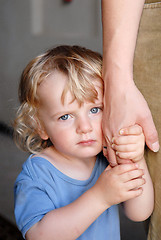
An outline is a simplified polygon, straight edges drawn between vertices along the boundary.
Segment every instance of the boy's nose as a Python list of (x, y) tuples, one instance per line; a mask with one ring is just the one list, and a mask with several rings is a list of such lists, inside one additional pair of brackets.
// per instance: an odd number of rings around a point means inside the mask
[(91, 125), (90, 119), (86, 119), (80, 118), (82, 119), (79, 119), (77, 123), (77, 127), (76, 132), (80, 134), (83, 133), (84, 134), (92, 131), (93, 127), (92, 129), (92, 123)]

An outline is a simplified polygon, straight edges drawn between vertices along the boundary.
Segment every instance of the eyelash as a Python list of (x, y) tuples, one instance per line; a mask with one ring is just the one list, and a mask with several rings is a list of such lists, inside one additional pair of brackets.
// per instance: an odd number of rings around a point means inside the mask
[[(102, 107), (94, 107), (90, 109), (90, 111), (92, 114), (96, 114), (100, 112), (102, 109)], [(71, 118), (70, 114), (64, 114), (63, 116), (59, 117), (59, 120), (64, 121), (69, 120), (67, 119)], [(92, 110), (97, 110), (93, 112), (92, 111)]]
[[(65, 121), (65, 120), (69, 119), (69, 117), (70, 115), (69, 114), (66, 114), (60, 117), (59, 120)], [(63, 119), (65, 117), (65, 119)], [(67, 117), (67, 118), (66, 117)]]
[[(98, 114), (96, 113), (100, 112), (101, 108), (99, 107), (94, 107), (89, 111), (93, 114)], [(98, 110), (96, 112), (92, 112), (92, 110)]]

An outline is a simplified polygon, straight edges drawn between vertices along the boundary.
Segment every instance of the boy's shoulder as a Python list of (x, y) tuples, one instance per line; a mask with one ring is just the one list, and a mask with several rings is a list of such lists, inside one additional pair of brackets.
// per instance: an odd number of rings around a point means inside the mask
[(35, 181), (36, 179), (40, 179), (40, 177), (46, 176), (46, 172), (50, 170), (52, 166), (51, 167), (51, 163), (46, 160), (43, 156), (39, 155), (37, 155), (31, 154), (28, 158), (24, 163), (22, 167), (22, 170), (17, 178), (17, 181), (28, 179), (34, 180)]
[[(43, 154), (39, 154), (37, 155), (31, 154), (23, 165), (22, 170), (18, 176), (15, 184), (17, 184), (23, 181), (24, 182), (29, 182), (34, 181), (35, 183), (43, 185), (48, 182), (48, 183), (54, 180), (57, 181), (61, 179), (61, 181), (71, 182), (76, 184), (78, 180), (72, 179), (63, 173), (54, 166)], [(107, 159), (104, 157), (102, 153), (101, 153), (97, 156), (97, 160), (94, 168), (92, 174), (95, 175), (95, 172), (101, 173), (108, 165)]]

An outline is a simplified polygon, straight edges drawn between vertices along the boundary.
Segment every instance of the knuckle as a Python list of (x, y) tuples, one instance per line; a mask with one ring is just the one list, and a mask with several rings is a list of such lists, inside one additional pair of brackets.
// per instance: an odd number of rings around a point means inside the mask
[(119, 139), (116, 137), (115, 136), (112, 140), (112, 143), (117, 144), (119, 144)]
[(133, 177), (133, 171), (129, 171), (131, 172), (127, 172), (127, 175), (128, 179), (132, 179)]
[(139, 189), (135, 190), (135, 195), (136, 197), (141, 195), (143, 190), (142, 188), (137, 188)]
[(138, 185), (142, 185), (145, 184), (145, 179), (143, 178), (139, 178), (138, 181)]
[(121, 164), (123, 165), (118, 165), (118, 171), (124, 171), (126, 169), (125, 166), (126, 165)]
[(118, 165), (118, 171), (123, 172), (123, 173), (127, 172), (127, 174), (130, 174), (131, 169), (132, 171), (133, 166), (132, 165), (134, 164), (127, 164), (129, 163), (125, 164), (127, 163)]
[(142, 131), (142, 127), (140, 125), (136, 125), (139, 133), (140, 133), (144, 132)]

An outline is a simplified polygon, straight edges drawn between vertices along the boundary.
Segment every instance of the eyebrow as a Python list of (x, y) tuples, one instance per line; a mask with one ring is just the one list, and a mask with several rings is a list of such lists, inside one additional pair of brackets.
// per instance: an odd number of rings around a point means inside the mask
[(52, 115), (51, 118), (56, 118), (54, 117), (62, 116), (67, 114), (71, 114), (73, 112), (69, 111), (64, 111), (62, 112), (58, 112)]
[[(62, 116), (66, 114), (71, 114), (77, 110), (77, 107), (76, 110), (74, 109), (69, 110), (71, 109), (65, 109), (60, 112), (56, 112), (55, 114), (51, 115), (51, 118), (53, 118), (57, 116)], [(103, 101), (100, 101), (96, 99), (96, 101), (94, 102), (90, 102), (91, 106), (88, 107), (91, 107), (95, 106), (99, 107), (100, 106), (104, 106)]]

